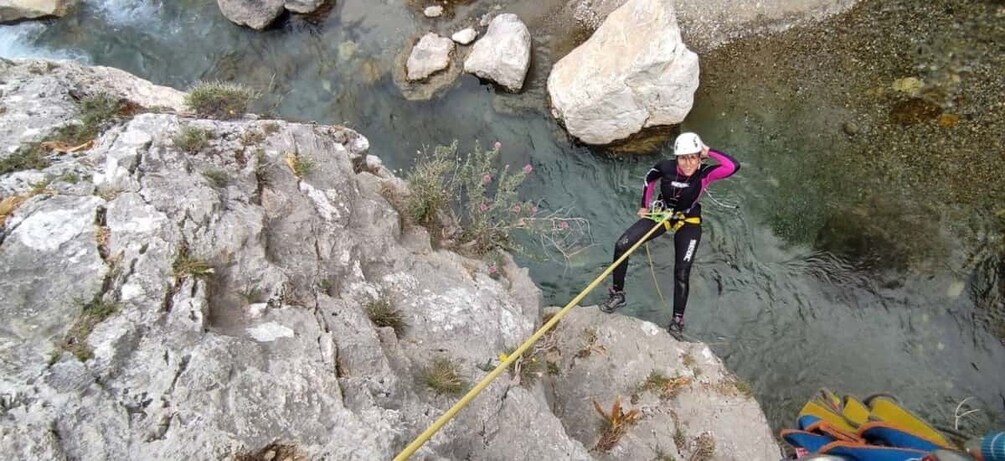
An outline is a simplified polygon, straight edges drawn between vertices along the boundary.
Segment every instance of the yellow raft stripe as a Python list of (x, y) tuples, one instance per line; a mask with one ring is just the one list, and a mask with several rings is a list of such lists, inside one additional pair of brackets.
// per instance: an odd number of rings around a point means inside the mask
[(856, 433), (856, 429), (849, 424), (841, 415), (834, 412), (818, 401), (811, 400), (805, 404), (798, 414), (799, 418), (805, 415), (810, 415), (815, 416), (828, 423), (836, 429), (852, 434)]
[(892, 424), (946, 448), (956, 448), (953, 444), (946, 439), (943, 435), (920, 418), (904, 408), (888, 397), (880, 396), (870, 400), (871, 412), (871, 416), (875, 419)]
[(842, 416), (852, 424), (856, 426), (859, 426), (869, 421), (870, 415), (870, 411), (857, 397), (850, 395), (845, 395), (842, 407)]

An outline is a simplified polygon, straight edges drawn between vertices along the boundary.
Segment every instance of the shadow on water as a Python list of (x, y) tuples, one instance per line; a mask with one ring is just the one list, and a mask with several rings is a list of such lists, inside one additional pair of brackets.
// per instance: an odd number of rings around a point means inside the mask
[[(1005, 182), (1000, 180), (1005, 115), (1000, 100), (1003, 70), (1001, 2), (868, 0), (849, 13), (812, 29), (798, 29), (729, 46), (702, 56), (702, 81), (693, 111), (682, 127), (700, 132), (709, 145), (735, 155), (744, 165), (736, 177), (713, 186), (712, 195), (730, 208), (705, 200), (705, 225), (692, 280), (687, 326), (691, 334), (711, 343), (732, 370), (749, 382), (775, 428), (791, 424), (800, 405), (821, 385), (852, 394), (894, 391), (913, 409), (937, 423), (950, 425), (956, 403), (971, 395), (982, 412), (964, 422), (971, 429), (1005, 425), (1005, 333), (1002, 223)], [(328, 13), (305, 19), (291, 15), (270, 31), (255, 32), (230, 25), (212, 2), (85, 2), (79, 13), (44, 27), (19, 25), (0, 34), (18, 40), (7, 52), (73, 55), (91, 63), (118, 67), (158, 83), (184, 89), (199, 80), (236, 80), (264, 92), (256, 109), (290, 119), (345, 124), (369, 137), (373, 151), (393, 169), (409, 169), (418, 149), (459, 139), (461, 148), (502, 141), (502, 160), (513, 165), (534, 164), (522, 194), (548, 209), (567, 208), (590, 221), (595, 244), (568, 261), (522, 257), (550, 304), (563, 305), (609, 264), (613, 240), (633, 221), (643, 173), (670, 149), (665, 143), (652, 143), (653, 154), (619, 157), (574, 143), (547, 112), (546, 78), (554, 58), (582, 40), (585, 32), (555, 18), (562, 1), (516, 1), (502, 9), (520, 14), (535, 38), (531, 69), (524, 90), (509, 95), (467, 74), (430, 101), (406, 101), (390, 74), (396, 56), (428, 29), (447, 35), (477, 22), (493, 5), (481, 1), (455, 2), (445, 18), (427, 19), (409, 2), (338, 1)], [(670, 309), (655, 291), (645, 252), (633, 257), (629, 271), (627, 314), (665, 325)], [(651, 242), (652, 269), (668, 297), (673, 258), (670, 238)], [(911, 76), (924, 82), (907, 92), (892, 89), (894, 82)], [(583, 304), (601, 302), (604, 293), (595, 292)]]

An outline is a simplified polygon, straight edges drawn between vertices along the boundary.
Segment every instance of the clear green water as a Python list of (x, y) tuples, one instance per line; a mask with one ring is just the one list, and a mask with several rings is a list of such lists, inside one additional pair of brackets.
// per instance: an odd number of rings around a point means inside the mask
[[(856, 110), (842, 94), (861, 94), (862, 83), (842, 66), (857, 66), (855, 52), (791, 45), (832, 33), (843, 38), (875, 18), (877, 31), (913, 14), (909, 0), (859, 12), (868, 19), (852, 24), (829, 22), (827, 33), (723, 50), (703, 57), (702, 84), (685, 128), (698, 131), (711, 146), (731, 153), (744, 164), (740, 174), (713, 187), (712, 195), (738, 210), (705, 201), (705, 233), (697, 254), (687, 318), (689, 333), (709, 343), (731, 369), (750, 384), (775, 428), (791, 425), (798, 407), (820, 386), (862, 395), (883, 391), (895, 392), (912, 408), (939, 424), (951, 425), (954, 405), (969, 395), (982, 412), (963, 422), (968, 430), (1005, 426), (1005, 347), (979, 304), (1001, 307), (1003, 270), (986, 249), (976, 249), (950, 226), (899, 210), (925, 209), (905, 188), (882, 193), (880, 205), (862, 208), (862, 191), (897, 183), (844, 164), (843, 152), (863, 152), (863, 139), (882, 138), (883, 122), (862, 114), (851, 116), (871, 132), (869, 136), (846, 136), (840, 128)], [(573, 143), (547, 113), (545, 83), (553, 52), (570, 46), (551, 10), (561, 2), (517, 1), (505, 8), (521, 15), (535, 36), (533, 63), (526, 89), (518, 95), (502, 93), (470, 76), (462, 76), (453, 88), (429, 102), (408, 102), (394, 84), (390, 70), (398, 54), (420, 33), (432, 28), (446, 35), (491, 8), (479, 1), (458, 8), (454, 17), (436, 21), (421, 18), (418, 7), (399, 1), (340, 0), (328, 15), (315, 19), (290, 18), (271, 31), (255, 32), (230, 25), (212, 2), (88, 1), (74, 16), (43, 25), (0, 26), (0, 56), (60, 56), (121, 68), (158, 83), (184, 89), (199, 80), (237, 80), (264, 92), (255, 109), (289, 119), (347, 124), (371, 139), (372, 151), (391, 167), (408, 170), (417, 149), (458, 139), (464, 146), (502, 141), (504, 162), (535, 165), (523, 193), (550, 209), (564, 207), (589, 220), (596, 245), (567, 262), (523, 258), (551, 304), (563, 305), (609, 264), (612, 242), (632, 221), (642, 175), (667, 149), (647, 155), (620, 157)], [(644, 252), (631, 260), (626, 313), (665, 325), (669, 312), (655, 291)], [(865, 236), (866, 245), (821, 246), (821, 235), (856, 233), (835, 226), (864, 219), (846, 209), (852, 204), (871, 218), (890, 214), (894, 227), (883, 240)], [(656, 277), (667, 283), (672, 275), (672, 245), (664, 238), (650, 245)], [(893, 254), (920, 261), (891, 270), (876, 262), (876, 256)], [(927, 137), (908, 133), (897, 139), (904, 149), (925, 150)], [(901, 56), (900, 74), (914, 66), (911, 56)], [(994, 80), (982, 93), (993, 101), (996, 87)], [(774, 64), (779, 52), (795, 59)], [(603, 293), (595, 293), (587, 304), (599, 303)], [(889, 249), (903, 241), (922, 243)], [(991, 218), (975, 217), (979, 227)]]

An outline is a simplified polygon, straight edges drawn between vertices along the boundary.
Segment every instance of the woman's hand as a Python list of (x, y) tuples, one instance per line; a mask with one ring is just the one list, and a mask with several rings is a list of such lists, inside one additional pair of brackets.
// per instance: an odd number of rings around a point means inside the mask
[(645, 207), (638, 209), (637, 215), (641, 218), (645, 218), (649, 211), (648, 208), (643, 208)]
[(710, 147), (704, 144), (703, 143), (700, 157), (703, 159), (708, 159), (709, 157), (709, 153)]

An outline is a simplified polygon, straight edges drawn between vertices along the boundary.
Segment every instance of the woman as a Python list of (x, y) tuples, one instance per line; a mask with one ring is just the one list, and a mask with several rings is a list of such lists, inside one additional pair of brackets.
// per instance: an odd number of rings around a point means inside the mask
[[(701, 207), (698, 202), (702, 193), (712, 182), (729, 177), (739, 169), (739, 163), (729, 155), (709, 149), (697, 134), (688, 132), (677, 136), (674, 145), (674, 159), (665, 159), (656, 164), (645, 176), (641, 205), (637, 213), (640, 219), (625, 231), (615, 244), (614, 257), (615, 262), (656, 224), (646, 216), (652, 203), (657, 180), (660, 184), (659, 197), (665, 210), (676, 215), (679, 211), (685, 218), (683, 223), (674, 234), (674, 246), (675, 250), (673, 318), (668, 327), (669, 331), (676, 336), (684, 330), (684, 313), (688, 299), (689, 277), (694, 255), (701, 237), (701, 227), (700, 223)], [(613, 287), (609, 289), (610, 297), (601, 307), (602, 311), (610, 313), (625, 305), (624, 281), (628, 265), (627, 257), (613, 272)], [(668, 230), (662, 226), (649, 239), (656, 238)], [(709, 157), (717, 161), (715, 165), (704, 164), (702, 160)]]

